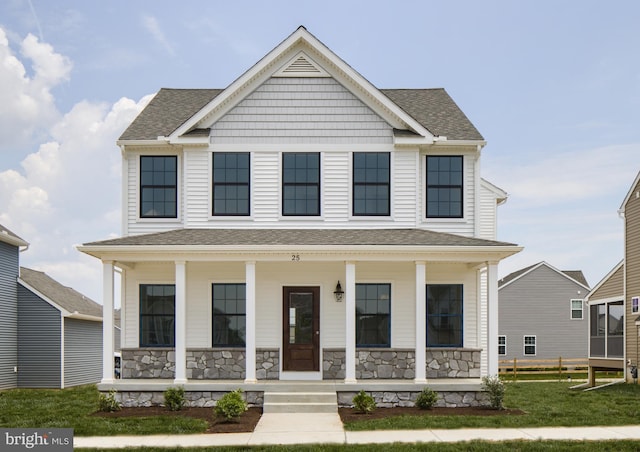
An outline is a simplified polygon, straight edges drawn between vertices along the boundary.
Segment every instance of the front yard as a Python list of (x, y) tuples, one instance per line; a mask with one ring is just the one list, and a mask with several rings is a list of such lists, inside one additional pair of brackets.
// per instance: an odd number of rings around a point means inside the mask
[[(362, 420), (344, 425), (346, 430), (397, 429), (478, 428), (565, 426), (627, 425), (640, 423), (638, 404), (640, 397), (640, 385), (618, 385), (587, 392), (569, 390), (570, 383), (507, 383), (505, 402), (507, 408), (523, 410), (525, 414), (490, 416), (433, 416), (426, 410), (422, 416), (404, 416), (367, 421), (367, 415), (362, 415)], [(141, 435), (166, 433), (179, 434), (205, 432), (208, 427), (206, 421), (182, 416), (130, 417), (103, 417), (93, 415), (98, 409), (98, 392), (94, 386), (60, 390), (13, 390), (0, 392), (0, 427), (44, 427), (73, 428), (76, 436)]]

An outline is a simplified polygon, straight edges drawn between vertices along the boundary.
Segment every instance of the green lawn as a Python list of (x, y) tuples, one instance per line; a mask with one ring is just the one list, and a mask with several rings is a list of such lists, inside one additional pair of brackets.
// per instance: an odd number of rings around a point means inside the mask
[(105, 418), (91, 415), (98, 410), (98, 392), (95, 386), (80, 387), (58, 390), (19, 389), (0, 392), (0, 427), (25, 428), (74, 428), (74, 436), (97, 436), (130, 434), (137, 435), (167, 433), (197, 433), (205, 431), (207, 427), (204, 421), (184, 417), (128, 418)]
[(637, 406), (640, 399), (640, 386), (625, 384), (611, 386), (593, 391), (570, 390), (571, 383), (543, 382), (506, 383), (505, 406), (509, 408), (516, 408), (526, 412), (522, 415), (490, 416), (429, 416), (428, 412), (423, 416), (413, 417), (407, 416), (369, 421), (365, 420), (347, 424), (344, 429), (351, 430), (402, 429), (461, 428), (478, 428), (564, 426), (627, 425), (640, 423), (640, 411)]

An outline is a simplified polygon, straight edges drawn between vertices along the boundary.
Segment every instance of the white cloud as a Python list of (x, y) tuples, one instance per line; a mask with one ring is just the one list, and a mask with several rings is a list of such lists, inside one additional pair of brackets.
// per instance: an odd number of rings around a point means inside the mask
[(46, 130), (59, 116), (51, 90), (58, 85), (69, 78), (72, 65), (68, 58), (55, 52), (49, 44), (39, 42), (37, 38), (30, 34), (22, 41), (20, 51), (25, 60), (31, 63), (28, 67), (19, 59), (11, 48), (5, 31), (0, 27), (0, 106), (0, 152), (9, 152), (12, 147), (26, 142), (36, 133)]
[(159, 23), (156, 17), (152, 16), (144, 16), (142, 20), (144, 28), (150, 33), (157, 42), (161, 44), (170, 55), (175, 55), (175, 52), (171, 43), (169, 42), (161, 28)]

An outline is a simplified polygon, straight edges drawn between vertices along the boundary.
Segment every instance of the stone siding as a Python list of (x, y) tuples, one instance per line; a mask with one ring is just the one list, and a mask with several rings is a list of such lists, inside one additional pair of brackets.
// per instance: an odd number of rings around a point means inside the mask
[(429, 348), (426, 353), (426, 378), (480, 378), (480, 370), (481, 350), (464, 348), (454, 349), (439, 349)]
[[(154, 391), (142, 391), (138, 392), (130, 391), (124, 391), (115, 393), (115, 398), (121, 403), (123, 407), (139, 407), (164, 406), (164, 392)], [(211, 407), (215, 406), (218, 400), (228, 392), (206, 391), (192, 391), (185, 393), (186, 406), (193, 407)], [(263, 392), (259, 391), (247, 391), (242, 393), (249, 406), (263, 406)]]
[(345, 379), (345, 349), (323, 349), (323, 365), (322, 369), (323, 373), (322, 377), (324, 380)]
[(358, 349), (356, 352), (356, 379), (360, 380), (375, 379), (411, 379), (415, 378), (415, 353), (413, 349), (408, 350), (396, 349)]
[(122, 349), (121, 353), (122, 361), (121, 377), (124, 379), (171, 379), (175, 378), (175, 353), (173, 348), (143, 348), (139, 349)]
[(256, 380), (279, 380), (280, 376), (279, 367), (279, 356), (280, 352), (279, 349), (256, 349)]
[(186, 375), (187, 379), (202, 380), (232, 379), (244, 379), (246, 362), (245, 357), (245, 349), (188, 349), (186, 355)]
[[(434, 406), (439, 407), (464, 407), (487, 406), (489, 405), (488, 395), (484, 392), (478, 391), (449, 391), (445, 392), (437, 392), (438, 396), (438, 400)], [(383, 408), (394, 407), (413, 407), (420, 392), (408, 391), (404, 392), (388, 391), (370, 391), (366, 392), (373, 397), (376, 403), (377, 407)], [(353, 407), (353, 399), (358, 392), (338, 392), (338, 407)]]

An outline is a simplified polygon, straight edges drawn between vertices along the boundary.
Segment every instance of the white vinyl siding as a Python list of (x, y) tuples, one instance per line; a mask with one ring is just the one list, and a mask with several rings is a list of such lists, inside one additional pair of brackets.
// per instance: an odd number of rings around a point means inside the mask
[(480, 203), (479, 228), (478, 237), (481, 238), (491, 240), (496, 240), (497, 236), (497, 208), (498, 208), (496, 196), (493, 192), (481, 184), (480, 185)]
[(202, 227), (206, 222), (212, 211), (211, 206), (211, 162), (210, 153), (199, 150), (185, 150), (184, 155), (184, 164), (186, 177), (188, 178), (184, 190), (184, 195), (185, 227)]
[(332, 78), (276, 78), (268, 80), (249, 95), (211, 127), (211, 144), (326, 144), (392, 144), (392, 128), (360, 100)]

